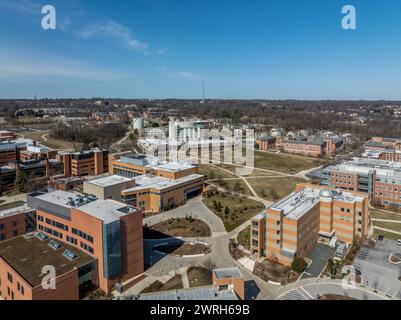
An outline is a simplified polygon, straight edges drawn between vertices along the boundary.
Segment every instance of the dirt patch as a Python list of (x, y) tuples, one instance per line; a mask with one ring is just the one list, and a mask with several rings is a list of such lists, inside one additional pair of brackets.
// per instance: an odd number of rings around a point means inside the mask
[(205, 268), (201, 267), (190, 267), (187, 271), (188, 278), (190, 285), (190, 287), (194, 287), (205, 286), (212, 284), (212, 272), (209, 270)]
[(179, 244), (160, 246), (156, 248), (154, 248), (158, 251), (168, 254), (177, 255), (177, 256), (190, 255), (206, 254), (212, 251), (210, 247), (200, 243), (182, 243), (184, 244)]
[(181, 289), (183, 288), (183, 284), (180, 275), (176, 275), (164, 284), (158, 280), (154, 282), (149, 286), (140, 292), (142, 294), (147, 293), (151, 293), (155, 292), (172, 290)]
[(229, 248), (229, 252), (231, 256), (234, 260), (237, 260), (246, 256), (246, 255), (243, 251), (239, 249), (237, 243), (234, 241), (230, 241)]
[(189, 218), (178, 218), (174, 219), (171, 219), (152, 226), (150, 227), (144, 226), (144, 239), (159, 239), (171, 237), (178, 237), (178, 236), (186, 238), (195, 237), (211, 237), (211, 232), (210, 227), (204, 222), (200, 220)]
[(296, 281), (300, 275), (299, 273), (292, 270), (291, 267), (285, 266), (272, 261), (267, 259), (260, 263), (256, 263), (254, 271), (254, 274), (266, 281), (271, 281), (280, 283), (282, 285), (286, 285)]

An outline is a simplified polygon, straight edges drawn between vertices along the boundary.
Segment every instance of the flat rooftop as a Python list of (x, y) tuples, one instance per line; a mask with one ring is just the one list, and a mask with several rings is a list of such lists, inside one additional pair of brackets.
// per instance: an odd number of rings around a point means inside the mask
[(219, 291), (215, 286), (210, 286), (208, 287), (201, 287), (197, 288), (185, 289), (170, 291), (160, 292), (148, 294), (140, 295), (138, 300), (202, 300), (238, 300), (238, 298), (233, 291)]
[(8, 217), (22, 213), (28, 212), (34, 210), (30, 208), (25, 204), (25, 205), (20, 206), (12, 208), (5, 210), (0, 211), (0, 218)]
[[(46, 265), (51, 265), (55, 267), (57, 276), (61, 275), (72, 270), (75, 267), (81, 267), (96, 260), (80, 250), (75, 248), (56, 239), (49, 238), (43, 241), (40, 240), (35, 236), (26, 240), (25, 236), (21, 236), (12, 239), (0, 242), (0, 256), (33, 287), (40, 285), (45, 274), (42, 274), (42, 268)], [(72, 261), (65, 257), (63, 254), (66, 249), (78, 256)], [(50, 240), (53, 240), (62, 246), (58, 250), (54, 250), (49, 244)]]
[(169, 162), (171, 163), (166, 163), (153, 166), (152, 165), (152, 169), (157, 170), (161, 170), (173, 172), (178, 172), (196, 167), (197, 166), (188, 162)]
[(236, 279), (244, 277), (243, 276), (241, 272), (238, 267), (234, 267), (232, 268), (226, 268), (214, 269), (213, 271), (218, 279), (232, 278)]
[(372, 170), (376, 170), (376, 175), (380, 176), (395, 177), (401, 177), (401, 162), (397, 162), (382, 160), (373, 159), (365, 158), (355, 158), (351, 161), (346, 161), (340, 164), (326, 167), (325, 171), (330, 171), (347, 172), (361, 174), (368, 174)]
[(170, 187), (175, 186), (197, 179), (204, 177), (203, 175), (197, 174), (193, 174), (180, 178), (174, 180), (158, 176), (153, 175), (149, 174), (147, 175), (143, 175), (135, 177), (135, 187), (124, 190), (123, 192), (129, 192), (141, 190), (149, 188), (162, 190)]
[[(102, 221), (107, 224), (118, 220), (123, 216), (140, 211), (136, 208), (113, 200), (105, 200), (97, 199), (93, 196), (88, 196), (93, 199), (86, 201), (87, 196), (79, 194), (58, 190), (51, 190), (48, 192), (31, 193), (29, 196), (53, 204), (69, 209), (73, 208), (86, 213)], [(80, 195), (84, 200), (78, 205), (71, 204), (71, 198), (76, 200)]]
[(270, 209), (277, 210), (283, 210), (284, 216), (289, 219), (294, 220), (298, 220), (313, 207), (320, 202), (320, 197), (323, 192), (328, 195), (334, 200), (346, 202), (351, 203), (362, 201), (365, 199), (361, 196), (357, 196), (351, 193), (347, 192), (330, 190), (322, 188), (306, 188), (298, 192), (294, 192), (290, 194), (281, 200), (269, 207)]
[(115, 185), (117, 185), (128, 182), (133, 181), (133, 179), (128, 178), (116, 175), (112, 175), (104, 177), (103, 177), (90, 180), (87, 180), (84, 182), (89, 183), (98, 186), (103, 187), (107, 187)]

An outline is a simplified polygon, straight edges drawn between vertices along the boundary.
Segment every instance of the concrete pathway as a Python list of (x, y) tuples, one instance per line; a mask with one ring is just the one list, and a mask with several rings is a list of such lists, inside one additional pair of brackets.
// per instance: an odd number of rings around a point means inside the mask
[(371, 221), (384, 222), (396, 223), (401, 224), (401, 220), (393, 220), (385, 219), (375, 218), (371, 218)]
[(395, 234), (401, 235), (401, 232), (395, 231), (390, 229), (379, 227), (373, 226), (373, 230), (374, 229), (380, 230), (388, 232)]
[(190, 201), (185, 205), (175, 209), (155, 215), (149, 217), (144, 219), (143, 223), (149, 226), (165, 221), (171, 218), (184, 218), (187, 216), (191, 216), (196, 219), (199, 219), (207, 223), (211, 229), (212, 236), (217, 236), (222, 235), (227, 233), (225, 229), (224, 225), (221, 219), (207, 208), (199, 198), (194, 201)]

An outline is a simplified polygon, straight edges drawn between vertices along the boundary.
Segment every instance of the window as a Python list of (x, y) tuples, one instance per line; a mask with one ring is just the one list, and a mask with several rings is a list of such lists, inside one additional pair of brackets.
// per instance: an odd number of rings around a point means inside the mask
[(12, 226), (15, 227), (17, 226), (17, 221), (15, 220), (13, 221), (12, 222)]
[(14, 238), (15, 237), (18, 236), (18, 230), (14, 230), (13, 233)]
[(80, 244), (81, 248), (82, 248), (89, 252), (93, 254), (94, 253), (94, 249), (91, 247), (82, 242)]
[(7, 273), (7, 278), (10, 283), (12, 283), (13, 282), (13, 278), (11, 274), (9, 273)]
[(280, 240), (276, 240), (276, 244), (279, 245), (280, 244)]
[(67, 236), (66, 238), (68, 242), (73, 243), (71, 244), (77, 245), (77, 239), (76, 239), (72, 237)]
[(72, 229), (72, 233), (79, 236), (84, 239), (92, 243), (94, 242), (94, 241), (93, 237), (77, 229), (73, 228)]

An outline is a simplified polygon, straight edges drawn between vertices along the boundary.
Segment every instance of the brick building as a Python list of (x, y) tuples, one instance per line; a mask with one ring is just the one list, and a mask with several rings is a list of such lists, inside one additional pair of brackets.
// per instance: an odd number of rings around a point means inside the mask
[(257, 215), (251, 220), (250, 233), (250, 247), (252, 253), (256, 253), (260, 256), (265, 256), (284, 265), (290, 265), (295, 257), (299, 256), (304, 257), (314, 248), (319, 241), (328, 243), (334, 236), (340, 241), (351, 243), (355, 240), (367, 235), (369, 226), (368, 209), (368, 198), (360, 194), (327, 189), (315, 185), (299, 184), (294, 192), (271, 206), (262, 213)]
[(376, 205), (401, 207), (401, 163), (389, 161), (381, 160), (359, 158), (355, 158), (351, 161), (347, 161), (337, 165), (329, 166), (323, 169), (323, 179), (322, 184), (330, 187), (359, 192), (367, 193), (372, 204)]
[(142, 214), (139, 209), (111, 200), (100, 200), (93, 196), (75, 194), (57, 190), (45, 190), (27, 195), (28, 206), (37, 210), (37, 226), (39, 231), (55, 238), (62, 243), (66, 243), (84, 252), (97, 260), (97, 264), (99, 288), (108, 294), (117, 287), (125, 289), (136, 283), (144, 271), (143, 244)]
[(96, 148), (91, 150), (81, 152), (67, 153), (62, 153), (57, 155), (57, 160), (61, 161), (64, 165), (64, 177), (76, 176), (99, 175), (108, 172), (109, 168), (109, 159), (108, 161), (109, 151), (107, 150), (101, 150)]

